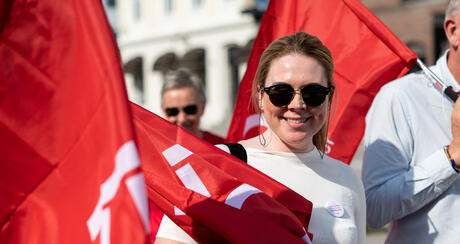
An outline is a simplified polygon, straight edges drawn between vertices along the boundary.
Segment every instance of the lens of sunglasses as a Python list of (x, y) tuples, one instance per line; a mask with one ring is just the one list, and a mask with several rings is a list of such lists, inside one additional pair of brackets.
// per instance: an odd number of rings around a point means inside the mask
[(276, 85), (269, 87), (263, 89), (267, 93), (272, 104), (279, 107), (280, 106), (284, 106), (288, 104), (289, 104), (293, 97), (294, 91), (294, 90), (291, 86), (284, 84), (278, 84), (280, 85)]
[(165, 111), (166, 115), (169, 116), (175, 116), (179, 113), (179, 109), (177, 108), (166, 108)]
[[(292, 100), (296, 91), (288, 84), (278, 84), (270, 87), (262, 88), (268, 95), (270, 100), (272, 104), (279, 107), (288, 105)], [(300, 89), (305, 104), (311, 107), (316, 107), (322, 104), (329, 93), (332, 89), (318, 84), (311, 84), (304, 87)]]
[(191, 115), (193, 115), (197, 113), (197, 109), (198, 111), (197, 105), (189, 105), (185, 107), (184, 106), (183, 110), (186, 114)]
[[(184, 112), (189, 115), (193, 115), (197, 113), (198, 109), (198, 106), (196, 105), (189, 105), (181, 109)], [(180, 109), (176, 107), (171, 107), (173, 108), (166, 108), (165, 111), (166, 115), (171, 117), (172, 116), (176, 116), (179, 114), (180, 110)]]
[(302, 88), (301, 91), (302, 97), (304, 101), (307, 105), (311, 107), (315, 107), (319, 106), (324, 102), (326, 97), (330, 92), (331, 89), (317, 84), (311, 84)]

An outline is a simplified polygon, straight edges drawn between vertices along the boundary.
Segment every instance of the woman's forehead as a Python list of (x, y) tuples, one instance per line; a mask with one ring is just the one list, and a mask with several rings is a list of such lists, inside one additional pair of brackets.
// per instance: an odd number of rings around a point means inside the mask
[(317, 83), (327, 85), (327, 80), (325, 76), (324, 67), (315, 59), (311, 57), (305, 55), (297, 54), (289, 54), (278, 58), (273, 61), (270, 66), (265, 82), (265, 86), (269, 86), (271, 84), (281, 83), (285, 83), (301, 85), (305, 85), (311, 83)]

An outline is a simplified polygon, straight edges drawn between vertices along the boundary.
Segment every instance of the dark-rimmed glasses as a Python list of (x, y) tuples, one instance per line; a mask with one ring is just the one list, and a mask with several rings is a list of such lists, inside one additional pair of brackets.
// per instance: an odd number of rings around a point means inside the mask
[(198, 110), (198, 106), (196, 105), (189, 105), (182, 108), (175, 107), (165, 108), (165, 114), (168, 116), (176, 116), (179, 114), (179, 110), (181, 110), (185, 113), (189, 115), (194, 115), (196, 114)]
[(292, 100), (296, 92), (300, 92), (303, 100), (307, 106), (312, 107), (316, 107), (321, 105), (325, 100), (327, 95), (332, 93), (334, 87), (325, 87), (321, 85), (317, 84), (311, 84), (307, 85), (302, 88), (298, 89), (294, 89), (291, 85), (285, 84), (278, 84), (268, 87), (264, 87), (261, 85), (260, 89), (266, 93), (267, 93), (272, 104), (279, 107), (288, 105)]

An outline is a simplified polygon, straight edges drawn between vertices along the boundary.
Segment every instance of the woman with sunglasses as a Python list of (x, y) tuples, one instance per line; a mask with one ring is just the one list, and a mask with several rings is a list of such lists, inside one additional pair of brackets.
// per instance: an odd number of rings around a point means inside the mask
[[(319, 39), (303, 32), (276, 39), (262, 54), (256, 73), (253, 86), (253, 102), (270, 127), (262, 135), (240, 142), (246, 151), (248, 164), (297, 192), (313, 203), (313, 208), (308, 231), (314, 234), (313, 243), (365, 243), (366, 228), (365, 221), (365, 200), (363, 187), (360, 178), (349, 166), (324, 154), (332, 97), (334, 92), (332, 55)], [(172, 223), (168, 218), (164, 218), (160, 227), (158, 243), (195, 243), (188, 235)], [(219, 147), (229, 152), (225, 146), (219, 144)]]

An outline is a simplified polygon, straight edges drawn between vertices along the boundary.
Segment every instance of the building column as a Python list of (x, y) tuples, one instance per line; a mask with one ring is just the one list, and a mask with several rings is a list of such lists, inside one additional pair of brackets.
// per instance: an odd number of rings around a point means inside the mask
[(135, 83), (134, 75), (130, 73), (124, 73), (125, 82), (129, 100), (139, 105), (143, 105), (141, 104), (141, 100), (142, 94), (140, 94), (134, 83)]
[(146, 91), (148, 91), (148, 93), (146, 93), (146, 101), (148, 101), (146, 104), (146, 108), (151, 111), (160, 116), (162, 116), (161, 109), (161, 90), (163, 83), (163, 76), (161, 72), (160, 71), (156, 71), (150, 70), (149, 79), (147, 80), (148, 84), (146, 87)]
[(211, 40), (205, 51), (206, 73), (206, 83), (207, 107), (204, 115), (201, 121), (202, 128), (210, 130), (223, 136), (226, 134), (232, 114), (233, 110), (231, 102), (231, 76), (228, 61), (228, 53), (224, 44)]
[(153, 66), (157, 59), (159, 55), (148, 52), (145, 58), (146, 61), (144, 67), (145, 80), (144, 85), (144, 102), (143, 107), (161, 116), (161, 111), (160, 107), (161, 101), (161, 97), (162, 77), (161, 72), (153, 70)]

